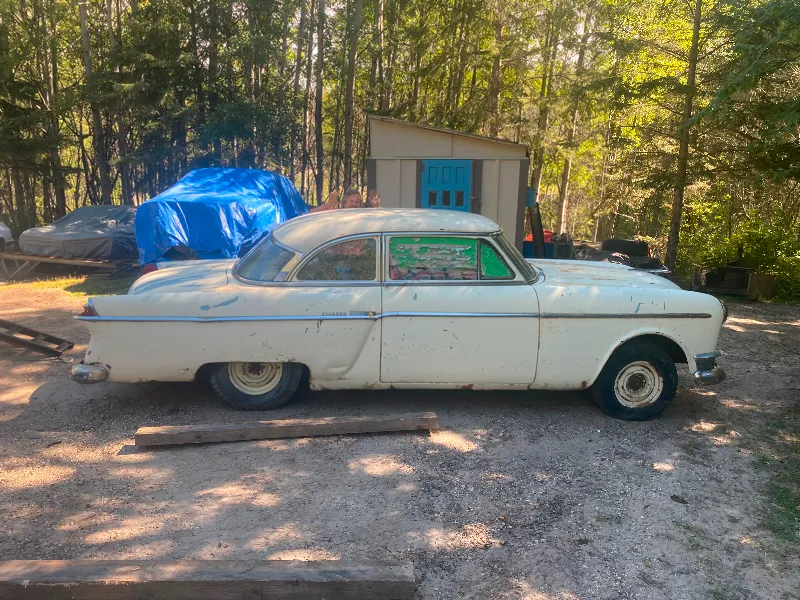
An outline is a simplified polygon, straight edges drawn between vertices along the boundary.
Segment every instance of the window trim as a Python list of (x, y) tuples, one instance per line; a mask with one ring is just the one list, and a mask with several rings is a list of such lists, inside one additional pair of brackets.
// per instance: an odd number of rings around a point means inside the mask
[[(382, 269), (383, 285), (388, 286), (421, 285), (455, 285), (460, 286), (469, 285), (488, 286), (495, 285), (529, 285), (528, 281), (522, 276), (518, 267), (514, 261), (510, 260), (494, 241), (494, 237), (502, 232), (500, 231), (489, 233), (474, 233), (449, 231), (427, 232), (399, 232), (383, 233), (383, 264)], [(477, 256), (478, 280), (391, 280), (390, 275), (390, 239), (394, 237), (446, 237), (463, 238), (476, 240), (478, 255), (481, 242), (489, 244), (504, 262), (514, 276), (509, 279), (480, 279), (480, 258)]]
[[(477, 258), (478, 268), (478, 277), (480, 281), (503, 282), (514, 281), (517, 277), (517, 272), (511, 267), (506, 259), (496, 246), (487, 239), (483, 238), (479, 238), (478, 247), (478, 254)], [(500, 260), (506, 268), (510, 275), (510, 276), (500, 278), (498, 277), (483, 279), (482, 270), (482, 261), (481, 246), (485, 245), (493, 250), (495, 254)]]
[(252, 279), (242, 276), (239, 272), (238, 267), (249, 255), (257, 249), (261, 242), (255, 245), (243, 256), (238, 259), (231, 269), (231, 273), (235, 278), (243, 283), (255, 285), (273, 285), (277, 283), (283, 283), (286, 279), (286, 275), (292, 268), (303, 256), (303, 254), (277, 241), (271, 233), (265, 238), (278, 247), (292, 255), (276, 274), (274, 279), (271, 281)]
[[(539, 270), (525, 259), (516, 247), (514, 247), (501, 230), (490, 235), (497, 248), (501, 250), (501, 254), (505, 256), (515, 268), (519, 277), (528, 284), (533, 284), (539, 281), (542, 275)], [(526, 276), (526, 272), (532, 273), (531, 277)], [(507, 246), (511, 251), (505, 251)]]
[[(382, 245), (380, 238), (382, 234), (376, 233), (363, 233), (344, 236), (332, 239), (317, 247), (299, 260), (286, 278), (284, 283), (289, 283), (301, 286), (362, 286), (381, 285)], [(371, 238), (375, 240), (376, 261), (375, 266), (375, 277), (370, 280), (298, 280), (297, 276), (304, 266), (319, 254), (329, 247), (347, 241), (364, 238)]]

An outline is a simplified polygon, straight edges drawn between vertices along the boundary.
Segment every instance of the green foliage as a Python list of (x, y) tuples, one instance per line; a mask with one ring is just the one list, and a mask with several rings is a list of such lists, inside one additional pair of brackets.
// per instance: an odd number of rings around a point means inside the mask
[[(278, 169), (291, 175), (309, 203), (315, 202), (316, 140), (321, 138), (323, 187), (340, 187), (349, 174), (357, 187), (365, 187), (369, 149), (367, 114), (376, 113), (515, 141), (528, 145), (543, 174), (538, 198), (546, 228), (556, 225), (565, 163), (571, 162), (565, 227), (577, 238), (640, 237), (663, 255), (676, 183), (679, 133), (690, 127), (687, 181), (677, 269), (686, 278), (694, 265), (720, 265), (739, 260), (778, 277), (777, 293), (796, 298), (800, 204), (800, 13), (795, 0), (703, 0), (693, 117), (683, 124), (694, 3), (669, 0), (364, 0), (355, 64), (349, 65), (348, 31), (353, 27), (355, 0), (326, 0), (323, 38), (316, 29), (319, 0), (133, 0), (111, 3), (113, 28), (109, 31), (105, 0), (87, 0), (87, 26), (93, 75), (86, 77), (80, 16), (74, 0), (0, 0), (0, 210), (16, 231), (55, 218), (59, 161), (67, 209), (101, 200), (100, 166), (109, 168), (113, 201), (138, 203), (166, 188), (194, 166), (215, 165)], [(353, 138), (344, 143), (347, 75), (354, 75)], [(317, 86), (322, 92), (321, 129), (316, 132), (314, 102)], [(312, 64), (320, 51), (325, 61), (320, 82)], [(98, 111), (101, 131), (95, 131), (92, 107)], [(352, 162), (344, 158), (344, 147), (353, 147)]]

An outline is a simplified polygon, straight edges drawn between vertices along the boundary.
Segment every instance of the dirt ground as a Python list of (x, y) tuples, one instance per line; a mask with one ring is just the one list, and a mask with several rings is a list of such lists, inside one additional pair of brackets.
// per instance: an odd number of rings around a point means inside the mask
[[(800, 595), (800, 558), (762, 527), (768, 473), (759, 465), (759, 449), (773, 431), (772, 425), (800, 397), (800, 307), (735, 304), (720, 343), (729, 380), (714, 388), (694, 389), (684, 371), (677, 399), (658, 419), (642, 423), (617, 422), (601, 414), (583, 394), (562, 393), (396, 392), (312, 393), (282, 409), (262, 415), (231, 411), (195, 385), (148, 384), (80, 386), (67, 379), (71, 365), (0, 346), (0, 559), (133, 558), (216, 559), (402, 559), (414, 562), (420, 598), (587, 599), (790, 599)], [(443, 429), (435, 434), (391, 434), (241, 443), (136, 451), (132, 437), (138, 426), (431, 410), (438, 412)], [(0, 316), (77, 341), (69, 357), (81, 360), (88, 335), (71, 317), (84, 301), (59, 290), (0, 287)]]

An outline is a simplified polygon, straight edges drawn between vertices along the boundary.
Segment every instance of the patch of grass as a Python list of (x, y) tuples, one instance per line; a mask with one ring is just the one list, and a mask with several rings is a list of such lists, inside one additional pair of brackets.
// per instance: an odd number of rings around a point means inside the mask
[(75, 276), (69, 276), (11, 283), (6, 285), (10, 287), (36, 289), (59, 289), (79, 297), (125, 294), (134, 280), (134, 277), (124, 277), (112, 279), (97, 277)]
[(705, 544), (709, 539), (708, 533), (703, 529), (697, 526), (686, 523), (677, 523), (680, 528), (684, 531), (686, 535), (683, 541), (684, 544), (689, 550), (694, 551), (700, 550), (704, 548)]
[(710, 595), (713, 600), (738, 600), (741, 596), (735, 595), (730, 589), (723, 587), (716, 587), (710, 590)]
[(755, 464), (770, 471), (771, 481), (767, 489), (767, 507), (763, 520), (765, 526), (779, 539), (800, 548), (800, 407), (792, 410), (781, 419), (771, 433), (766, 441), (772, 459), (760, 460)]

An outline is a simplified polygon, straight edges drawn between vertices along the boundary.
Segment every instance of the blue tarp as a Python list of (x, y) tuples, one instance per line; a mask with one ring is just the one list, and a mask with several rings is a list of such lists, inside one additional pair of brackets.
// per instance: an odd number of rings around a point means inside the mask
[(307, 208), (296, 188), (287, 178), (275, 173), (252, 169), (226, 168), (202, 168), (190, 172), (172, 187), (139, 206), (136, 216), (135, 229), (140, 265), (162, 259), (173, 248), (188, 249), (198, 258), (205, 259), (238, 257), (277, 225), (306, 212)]

